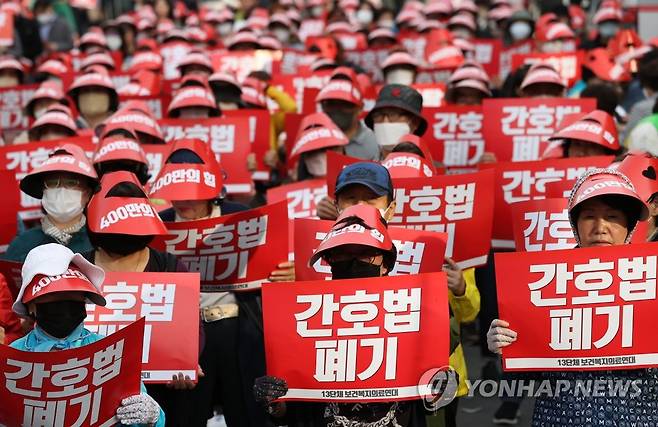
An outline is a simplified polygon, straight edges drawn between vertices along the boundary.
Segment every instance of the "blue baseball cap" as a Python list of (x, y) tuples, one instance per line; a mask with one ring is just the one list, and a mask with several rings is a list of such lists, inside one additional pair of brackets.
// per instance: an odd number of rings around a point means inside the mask
[(342, 190), (348, 186), (355, 184), (363, 185), (369, 188), (379, 196), (388, 195), (393, 200), (393, 187), (390, 175), (387, 169), (379, 163), (365, 162), (358, 162), (345, 167), (339, 174), (336, 181), (335, 196), (337, 196)]

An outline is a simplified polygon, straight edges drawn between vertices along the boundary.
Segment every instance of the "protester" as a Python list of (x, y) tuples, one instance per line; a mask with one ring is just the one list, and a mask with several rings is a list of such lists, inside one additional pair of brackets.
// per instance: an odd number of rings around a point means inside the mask
[[(21, 317), (36, 320), (35, 328), (25, 336), (11, 343), (12, 347), (20, 350), (34, 352), (47, 352), (78, 348), (100, 340), (104, 337), (85, 329), (83, 322), (86, 317), (85, 303), (106, 306), (106, 301), (101, 292), (105, 272), (100, 268), (91, 264), (78, 253), (74, 253), (67, 247), (54, 243), (48, 243), (35, 248), (27, 254), (22, 270), (22, 281), (21, 288), (13, 305), (13, 311)], [(117, 419), (123, 425), (154, 426), (165, 426), (165, 414), (158, 404), (148, 395), (143, 384), (140, 384), (141, 390), (140, 394), (124, 398), (116, 412)], [(38, 283), (45, 278), (51, 278), (49, 286), (42, 286)]]
[(29, 251), (36, 247), (48, 243), (59, 243), (79, 252), (88, 251), (91, 247), (86, 228), (86, 219), (84, 211), (97, 183), (97, 175), (82, 149), (72, 144), (64, 144), (51, 152), (46, 162), (33, 170), (21, 180), (20, 187), (23, 192), (41, 201), (41, 207), (45, 213), (38, 226), (25, 231), (16, 237), (10, 244), (2, 258), (23, 262)]
[(94, 129), (114, 113), (118, 108), (118, 96), (113, 83), (108, 75), (92, 72), (93, 73), (83, 74), (77, 77), (69, 89), (68, 93), (75, 103), (77, 109), (80, 113), (79, 121), (82, 128)]
[[(628, 244), (639, 222), (647, 219), (649, 211), (646, 205), (626, 176), (619, 172), (608, 169), (597, 169), (588, 172), (579, 178), (571, 192), (568, 205), (570, 223), (579, 248), (586, 248)], [(600, 407), (596, 417), (616, 423), (618, 418), (630, 409), (641, 413), (651, 407), (655, 397), (655, 392), (651, 385), (656, 381), (656, 376), (652, 369), (636, 369), (632, 370), (553, 372), (540, 373), (541, 377), (554, 381), (560, 380), (585, 381), (595, 378), (603, 378), (608, 381), (633, 380), (640, 390), (639, 397), (585, 395), (576, 393), (572, 390), (563, 392), (551, 397), (541, 396), (536, 399), (532, 425), (540, 425), (558, 417), (573, 419), (580, 416), (578, 407)], [(507, 346), (513, 345), (518, 337), (511, 324), (503, 320), (496, 319), (492, 322), (487, 335), (487, 343), (492, 352), (499, 353)], [(617, 185), (598, 185), (602, 182), (612, 182)]]

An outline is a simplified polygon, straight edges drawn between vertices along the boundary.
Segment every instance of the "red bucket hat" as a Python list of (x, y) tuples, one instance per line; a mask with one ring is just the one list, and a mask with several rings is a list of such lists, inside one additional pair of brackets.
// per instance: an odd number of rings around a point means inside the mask
[(82, 176), (93, 182), (97, 181), (98, 177), (91, 163), (84, 152), (79, 146), (72, 144), (63, 144), (62, 146), (55, 148), (41, 165), (35, 168), (20, 181), (20, 189), (27, 194), (40, 200), (43, 196), (43, 179), (45, 174), (53, 172), (66, 172)]
[[(186, 200), (209, 200), (217, 198), (221, 193), (223, 186), (223, 173), (215, 155), (207, 144), (200, 140), (190, 139), (184, 139), (175, 142), (172, 150), (158, 176), (155, 180), (150, 190), (150, 197), (169, 201)], [(183, 150), (188, 150), (195, 154), (201, 159), (201, 163), (184, 162), (180, 163), (171, 162), (172, 156)]]
[(107, 194), (117, 185), (123, 183), (131, 183), (142, 189), (141, 185), (134, 174), (126, 171), (117, 171), (103, 175), (100, 185), (101, 189), (90, 200), (87, 211), (87, 222), (89, 230), (96, 233), (113, 234), (123, 234), (143, 236), (164, 235), (168, 233), (155, 208), (144, 192), (144, 197), (108, 197)]
[(370, 205), (358, 204), (345, 209), (336, 221), (309, 261), (309, 266), (313, 265), (317, 260), (326, 255), (329, 250), (348, 245), (358, 245), (373, 248), (382, 251), (385, 255), (385, 263), (389, 271), (394, 267), (397, 251), (388, 233), (386, 225), (378, 209)]
[(617, 165), (617, 170), (627, 176), (632, 183), (639, 196), (646, 202), (658, 191), (658, 159), (644, 152), (631, 152)]
[(103, 162), (127, 160), (136, 162), (148, 166), (148, 161), (144, 152), (139, 143), (134, 139), (116, 135), (102, 139), (93, 158), (93, 164), (96, 165)]
[(38, 119), (33, 123), (28, 132), (28, 136), (30, 140), (37, 140), (40, 132), (45, 126), (58, 126), (66, 129), (71, 134), (68, 136), (76, 136), (78, 132), (77, 127), (70, 114), (70, 110), (66, 113), (56, 108), (51, 107)]
[(207, 107), (210, 111), (210, 116), (218, 116), (219, 112), (213, 94), (209, 89), (200, 87), (185, 87), (177, 92), (170, 104), (167, 111), (167, 115), (174, 118), (178, 116), (181, 108), (190, 107)]
[(426, 142), (418, 136), (413, 134), (406, 134), (399, 139), (398, 144), (405, 143), (409, 143), (414, 145), (420, 149), (424, 156), (425, 161), (429, 163), (434, 173), (436, 173), (436, 168), (434, 167), (432, 154)]
[(568, 139), (588, 142), (599, 145), (612, 151), (617, 151), (620, 147), (617, 130), (613, 117), (604, 111), (600, 110), (595, 110), (556, 132), (548, 140), (563, 140)]
[(358, 106), (362, 106), (362, 96), (360, 91), (353, 82), (346, 80), (331, 80), (321, 90), (316, 98), (316, 102), (335, 100), (344, 101)]
[(61, 86), (58, 82), (52, 81), (44, 81), (39, 87), (24, 108), (28, 116), (34, 116), (34, 106), (37, 101), (47, 99), (62, 103), (68, 103)]
[(422, 157), (412, 153), (402, 152), (392, 152), (382, 161), (382, 165), (387, 168), (392, 179), (403, 178), (419, 178), (432, 177), (434, 174), (434, 168)]
[(81, 254), (72, 252), (68, 247), (54, 243), (50, 243), (35, 247), (28, 253), (22, 268), (22, 285), (12, 308), (15, 313), (26, 318), (28, 314), (27, 304), (39, 297), (57, 292), (72, 291), (84, 292), (88, 300), (96, 305), (105, 306), (106, 301), (102, 294), (101, 289), (105, 274), (102, 269), (86, 260)]
[(57, 59), (50, 59), (41, 64), (37, 69), (37, 73), (42, 74), (49, 74), (56, 77), (60, 78), (69, 72), (68, 67), (61, 61)]
[(246, 78), (243, 83), (241, 97), (242, 102), (253, 105), (258, 108), (267, 108), (267, 99), (265, 94), (266, 84), (260, 80), (253, 78)]
[(177, 69), (182, 73), (184, 68), (190, 66), (199, 66), (204, 68), (211, 74), (213, 73), (213, 69), (212, 64), (208, 56), (203, 53), (199, 52), (190, 52), (178, 63)]
[(115, 64), (114, 59), (107, 53), (103, 52), (99, 52), (87, 56), (81, 61), (80, 65), (80, 69), (83, 71), (87, 70), (90, 66), (98, 65), (102, 66), (111, 71), (115, 70)]
[(94, 30), (92, 29), (81, 36), (79, 43), (79, 49), (83, 50), (91, 46), (97, 46), (107, 50), (108, 46), (106, 38), (104, 34), (100, 29)]
[(348, 138), (336, 127), (329, 128), (327, 127), (314, 127), (300, 133), (291, 151), (291, 161), (304, 153), (325, 148), (348, 145), (349, 141)]
[(557, 85), (565, 89), (566, 84), (556, 69), (551, 65), (547, 63), (536, 63), (531, 66), (520, 87), (522, 90), (532, 85), (541, 83)]
[(142, 134), (146, 135), (153, 139), (158, 143), (164, 144), (165, 142), (163, 133), (156, 120), (141, 110), (130, 109), (126, 106), (108, 118), (101, 127), (100, 135), (101, 139), (105, 137), (112, 131), (120, 129), (124, 129), (136, 133), (138, 137)]
[(148, 51), (143, 51), (141, 52), (137, 52), (134, 56), (129, 69), (129, 73), (133, 74), (141, 70), (158, 71), (162, 70), (163, 62), (162, 56), (154, 52)]
[[(587, 172), (578, 179), (571, 192), (568, 202), (568, 207), (570, 222), (577, 241), (580, 245), (580, 240), (577, 231), (576, 221), (574, 209), (587, 200), (597, 197), (610, 195), (623, 196), (627, 201), (621, 209), (634, 208), (638, 213), (638, 220), (642, 221), (647, 219), (649, 215), (649, 210), (646, 204), (635, 190), (630, 180), (622, 173), (613, 169), (595, 169)], [(626, 242), (629, 242), (635, 227), (633, 228), (626, 238)]]
[(407, 66), (416, 69), (418, 68), (418, 63), (408, 52), (404, 51), (395, 51), (388, 55), (384, 61), (382, 62), (381, 67), (384, 72), (389, 68), (397, 66)]

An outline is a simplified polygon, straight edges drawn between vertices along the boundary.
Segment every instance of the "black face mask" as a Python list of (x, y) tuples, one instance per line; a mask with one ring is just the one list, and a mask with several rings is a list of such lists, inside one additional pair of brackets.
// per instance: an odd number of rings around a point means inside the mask
[(101, 248), (107, 252), (112, 254), (124, 256), (143, 250), (153, 239), (153, 236), (137, 236), (121, 234), (114, 234), (96, 233), (89, 231), (89, 238), (92, 245), (96, 248)]
[(330, 118), (338, 128), (339, 128), (344, 132), (350, 129), (352, 125), (354, 120), (354, 116), (353, 112), (349, 111), (334, 110), (334, 111), (325, 112)]
[(81, 301), (57, 301), (45, 303), (36, 303), (36, 324), (47, 333), (52, 336), (58, 338), (64, 338), (71, 334), (75, 328), (83, 322), (87, 315), (85, 306), (85, 302)]
[(381, 277), (381, 265), (375, 265), (355, 258), (348, 260), (335, 262), (331, 264), (332, 275), (332, 279), (347, 279), (358, 278)]

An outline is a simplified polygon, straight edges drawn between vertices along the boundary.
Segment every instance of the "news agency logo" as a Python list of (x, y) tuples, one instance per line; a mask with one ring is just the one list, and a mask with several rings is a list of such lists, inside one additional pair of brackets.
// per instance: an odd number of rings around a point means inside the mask
[(433, 368), (425, 372), (421, 377), (418, 384), (418, 391), (420, 396), (423, 397), (423, 405), (427, 411), (435, 411), (451, 403), (456, 396), (458, 389), (459, 381), (457, 372), (450, 366), (444, 366), (439, 368)]

